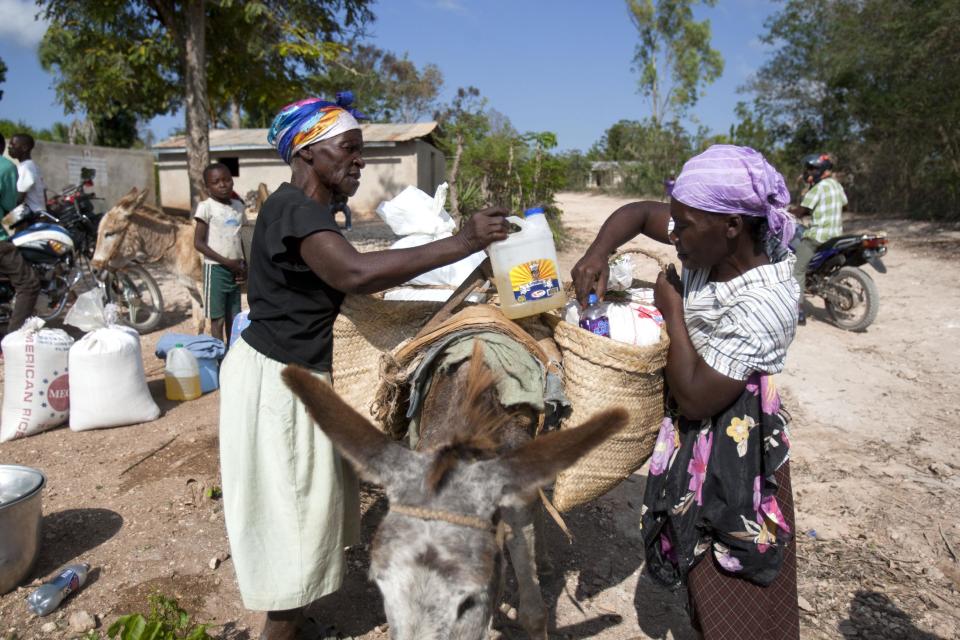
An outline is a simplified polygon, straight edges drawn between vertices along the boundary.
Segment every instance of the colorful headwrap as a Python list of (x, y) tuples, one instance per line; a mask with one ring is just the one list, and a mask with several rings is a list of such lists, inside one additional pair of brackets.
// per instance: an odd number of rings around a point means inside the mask
[(274, 119), (266, 140), (276, 148), (280, 156), (289, 164), (297, 151), (309, 145), (360, 127), (357, 119), (368, 119), (365, 115), (349, 107), (353, 100), (352, 92), (337, 92), (336, 102), (325, 101), (318, 98), (307, 98), (285, 106)]
[(672, 191), (672, 197), (686, 205), (704, 211), (722, 214), (735, 214), (766, 218), (770, 233), (784, 249), (793, 237), (796, 223), (792, 215), (785, 209), (790, 201), (790, 195), (782, 175), (768, 163), (762, 154), (750, 148), (731, 145), (713, 145), (702, 153), (692, 158), (685, 163)]

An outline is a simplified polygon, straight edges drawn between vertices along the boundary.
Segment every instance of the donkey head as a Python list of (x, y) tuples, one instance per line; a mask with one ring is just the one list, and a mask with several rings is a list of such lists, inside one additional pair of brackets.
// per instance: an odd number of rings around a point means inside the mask
[[(301, 369), (290, 365), (283, 373), (285, 381), (307, 407), (317, 424), (365, 479), (383, 486), (392, 506), (378, 530), (371, 551), (371, 576), (383, 595), (393, 640), (479, 640), (485, 637), (495, 604), (500, 554), (496, 533), (500, 507), (527, 504), (537, 493), (537, 489), (551, 483), (557, 474), (627, 424), (627, 413), (620, 408), (597, 414), (577, 428), (550, 433), (512, 450), (497, 455), (495, 447), (481, 446), (499, 419), (482, 410), (464, 412), (464, 419), (487, 421), (475, 426), (473, 440), (455, 442), (431, 452), (412, 451), (393, 441), (345, 403), (330, 386)], [(468, 393), (469, 401), (476, 401), (483, 393)]]
[(119, 258), (118, 253), (130, 224), (130, 218), (134, 211), (143, 206), (148, 192), (144, 190), (139, 192), (135, 187), (125, 195), (108, 211), (104, 215), (99, 223), (98, 234), (92, 265), (98, 269), (108, 265), (121, 268), (122, 264), (117, 264)]

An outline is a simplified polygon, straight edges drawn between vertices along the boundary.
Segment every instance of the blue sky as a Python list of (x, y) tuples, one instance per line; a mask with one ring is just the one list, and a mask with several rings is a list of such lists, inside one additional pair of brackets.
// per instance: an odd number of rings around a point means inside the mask
[[(630, 68), (637, 37), (622, 0), (381, 0), (373, 7), (378, 20), (367, 30), (375, 45), (402, 55), (405, 51), (416, 64), (437, 63), (446, 78), (440, 99), (447, 101), (459, 86), (476, 85), (492, 107), (505, 114), (519, 131), (552, 131), (557, 133), (561, 149), (587, 149), (618, 119), (640, 119), (650, 114), (646, 100), (636, 92), (637, 74)], [(746, 98), (736, 91), (760, 65), (769, 51), (759, 41), (765, 19), (779, 8), (776, 2), (761, 0), (720, 0), (714, 8), (698, 8), (696, 15), (711, 20), (714, 47), (725, 57), (724, 75), (711, 85), (691, 114), (714, 132), (725, 132), (734, 121), (735, 102)], [(57, 120), (68, 121), (52, 89), (53, 79), (37, 64), (36, 46), (45, 28), (32, 19), (36, 11), (33, 0), (0, 0), (0, 55), (9, 67), (0, 105), (0, 118), (22, 119), (34, 127), (46, 127)], [(182, 115), (156, 117), (149, 125), (159, 139), (182, 124)]]

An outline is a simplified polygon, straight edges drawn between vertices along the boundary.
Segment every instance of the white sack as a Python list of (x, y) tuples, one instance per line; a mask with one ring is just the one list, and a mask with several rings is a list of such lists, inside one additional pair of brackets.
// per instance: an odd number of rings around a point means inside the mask
[[(446, 182), (438, 186), (436, 194), (432, 197), (415, 187), (409, 186), (392, 200), (383, 202), (377, 208), (378, 214), (396, 235), (404, 236), (391, 245), (390, 249), (401, 249), (419, 246), (438, 240), (450, 237), (455, 229), (455, 224), (449, 215), (443, 208), (448, 187)], [(487, 256), (481, 250), (457, 262), (420, 275), (408, 281), (407, 285), (458, 287)]]
[(4, 376), (4, 392), (0, 425), (0, 442), (35, 434), (67, 422), (70, 407), (68, 365), (68, 353), (74, 340), (62, 330), (42, 329), (44, 322), (38, 318), (29, 318), (21, 329), (6, 336), (2, 341)]
[(69, 429), (76, 431), (119, 426), (152, 421), (159, 417), (160, 410), (149, 392), (142, 360), (139, 334), (131, 328), (118, 325), (112, 325), (88, 333), (70, 349), (69, 358), (71, 372), (70, 391), (72, 398)]

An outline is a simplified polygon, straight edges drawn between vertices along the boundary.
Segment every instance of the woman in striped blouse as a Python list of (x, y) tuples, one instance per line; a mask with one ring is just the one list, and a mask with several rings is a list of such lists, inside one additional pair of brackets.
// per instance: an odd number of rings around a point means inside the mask
[(772, 376), (783, 369), (786, 351), (796, 332), (799, 287), (792, 276), (793, 258), (786, 249), (795, 223), (785, 209), (790, 197), (782, 176), (756, 151), (742, 146), (716, 145), (687, 162), (676, 182), (670, 203), (640, 202), (621, 207), (610, 216), (572, 274), (582, 304), (591, 290), (605, 292), (610, 254), (639, 233), (674, 246), (683, 268), (679, 276), (671, 265), (655, 284), (655, 301), (664, 317), (670, 341), (666, 373), (668, 392), (667, 411), (650, 465), (641, 519), (649, 573), (668, 587), (688, 586), (692, 622), (705, 638), (799, 638), (793, 504), (788, 464), (789, 432)]

